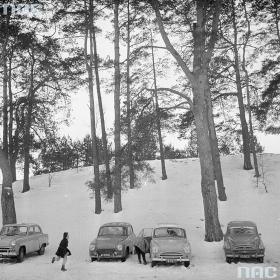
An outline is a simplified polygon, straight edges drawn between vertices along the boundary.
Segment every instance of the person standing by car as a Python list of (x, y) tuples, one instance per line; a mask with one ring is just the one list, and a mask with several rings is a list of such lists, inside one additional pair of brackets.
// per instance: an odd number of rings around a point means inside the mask
[(148, 250), (149, 252), (149, 244), (147, 240), (143, 237), (142, 236), (140, 237), (138, 236), (135, 241), (135, 244), (134, 244), (136, 255), (137, 253), (139, 263), (141, 264), (141, 257), (142, 255), (143, 262), (145, 265), (147, 264), (145, 256), (145, 254)]
[(68, 248), (68, 242), (69, 236), (68, 232), (64, 232), (63, 234), (63, 238), (59, 245), (59, 246), (56, 252), (56, 257), (55, 255), (52, 259), (52, 263), (53, 263), (60, 260), (60, 258), (63, 258), (63, 261), (61, 269), (63, 271), (67, 271), (67, 269), (65, 267), (67, 260), (67, 256), (70, 256), (71, 254), (70, 250)]

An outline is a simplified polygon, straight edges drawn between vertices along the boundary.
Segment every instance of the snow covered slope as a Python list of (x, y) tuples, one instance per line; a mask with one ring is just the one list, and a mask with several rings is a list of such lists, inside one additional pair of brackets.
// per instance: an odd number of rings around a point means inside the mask
[[(42, 175), (31, 178), (31, 192), (21, 194), (22, 183), (17, 181), (14, 188), (18, 222), (35, 222), (41, 225), (44, 231), (49, 234), (50, 243), (44, 256), (35, 255), (27, 258), (23, 263), (19, 264), (12, 262), (0, 262), (0, 280), (9, 280), (90, 279), (112, 280), (119, 279), (193, 279), (203, 280), (237, 279), (237, 268), (245, 263), (233, 264), (226, 264), (221, 242), (215, 243), (204, 242), (204, 228), (202, 199), (200, 188), (200, 171), (198, 159), (184, 159), (175, 161), (167, 160), (167, 168), (168, 180), (160, 181), (160, 161), (149, 162), (155, 169), (155, 183), (146, 182), (141, 189), (129, 190), (123, 194), (123, 211), (117, 214), (113, 214), (113, 204), (103, 202), (103, 211), (101, 215), (94, 215), (94, 200), (84, 183), (91, 178), (92, 168), (84, 168), (80, 170), (70, 170), (54, 174), (52, 186), (48, 188), (48, 175)], [(278, 280), (280, 277), (280, 155), (265, 154), (263, 162), (268, 194), (261, 183), (257, 189), (253, 171), (243, 171), (242, 166), (242, 156), (224, 157), (222, 161), (225, 185), (229, 201), (219, 203), (219, 216), (224, 231), (229, 220), (251, 220), (256, 222), (266, 247), (266, 254), (264, 266), (275, 266), (278, 270)], [(100, 225), (112, 221), (124, 221), (132, 223), (136, 234), (144, 227), (153, 227), (156, 223), (169, 222), (179, 223), (185, 227), (192, 246), (193, 256), (189, 270), (182, 266), (158, 266), (153, 268), (138, 264), (135, 256), (130, 257), (125, 263), (108, 261), (90, 263), (88, 255), (88, 246), (90, 242), (96, 235)], [(72, 254), (67, 264), (68, 271), (64, 273), (60, 271), (60, 264), (50, 262), (52, 256), (55, 252), (64, 231), (68, 231), (70, 236), (69, 244)], [(253, 266), (257, 264), (248, 263), (244, 265)]]

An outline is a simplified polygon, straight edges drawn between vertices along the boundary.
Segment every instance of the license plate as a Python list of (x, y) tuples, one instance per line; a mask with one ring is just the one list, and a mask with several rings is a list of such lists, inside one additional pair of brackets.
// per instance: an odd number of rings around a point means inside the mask
[(109, 254), (103, 254), (100, 256), (108, 257), (111, 255)]
[(240, 255), (241, 258), (250, 258), (250, 256), (248, 255)]
[(167, 259), (166, 262), (169, 263), (175, 263), (177, 261), (174, 259)]

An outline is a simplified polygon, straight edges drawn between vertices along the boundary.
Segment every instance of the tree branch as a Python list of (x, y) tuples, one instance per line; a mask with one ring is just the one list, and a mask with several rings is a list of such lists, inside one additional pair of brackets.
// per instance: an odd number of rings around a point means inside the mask
[(192, 73), (187, 65), (180, 55), (175, 49), (171, 43), (166, 32), (164, 27), (159, 9), (159, 5), (158, 0), (150, 0), (150, 2), (155, 12), (160, 32), (163, 40), (168, 50), (173, 56), (188, 78), (192, 85), (193, 83), (194, 85), (194, 80), (193, 73)]

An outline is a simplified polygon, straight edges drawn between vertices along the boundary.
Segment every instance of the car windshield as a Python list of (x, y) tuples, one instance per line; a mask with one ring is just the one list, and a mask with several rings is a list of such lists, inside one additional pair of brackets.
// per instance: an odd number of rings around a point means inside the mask
[(162, 227), (160, 228), (156, 228), (154, 231), (154, 236), (155, 238), (164, 237), (174, 237), (185, 238), (185, 230), (180, 228), (170, 227)]
[(233, 227), (231, 228), (230, 229), (230, 233), (234, 235), (244, 235), (242, 234), (249, 235), (254, 235), (258, 232), (257, 231), (255, 227)]
[(1, 235), (13, 236), (16, 235), (26, 235), (27, 233), (27, 227), (25, 226), (4, 226), (1, 231), (0, 234)]
[(109, 235), (118, 236), (122, 236), (126, 235), (126, 232), (125, 227), (117, 226), (105, 226), (100, 228), (98, 236), (104, 236)]

